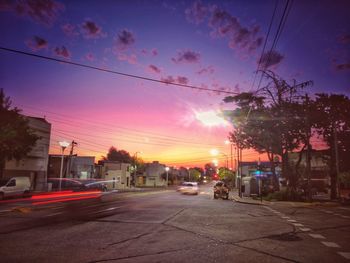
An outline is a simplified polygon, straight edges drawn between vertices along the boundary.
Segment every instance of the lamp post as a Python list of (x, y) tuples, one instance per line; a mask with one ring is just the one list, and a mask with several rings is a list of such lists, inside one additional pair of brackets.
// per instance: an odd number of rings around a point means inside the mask
[(232, 171), (233, 169), (233, 143), (229, 140), (225, 140), (225, 142), (223, 143), (227, 144), (225, 145), (230, 144), (230, 163), (231, 161), (230, 166)]
[(188, 180), (190, 183), (190, 170), (189, 169), (191, 168), (187, 167), (188, 175), (189, 180)]
[(60, 141), (59, 144), (60, 145), (62, 150), (61, 161), (60, 175), (59, 186), (59, 191), (61, 191), (62, 176), (63, 170), (64, 153), (64, 150), (69, 146), (69, 142), (65, 141)]
[(168, 187), (168, 172), (170, 168), (169, 167), (165, 167), (166, 173), (166, 187)]
[(214, 156), (219, 155), (217, 154), (222, 154), (226, 159), (226, 164), (225, 166), (227, 170), (228, 168), (228, 155), (227, 155), (216, 149), (211, 149), (213, 150), (210, 150), (211, 155)]

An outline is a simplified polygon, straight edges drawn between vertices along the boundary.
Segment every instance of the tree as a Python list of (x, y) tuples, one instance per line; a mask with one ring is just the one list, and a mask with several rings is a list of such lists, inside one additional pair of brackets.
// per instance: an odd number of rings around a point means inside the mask
[(107, 157), (103, 157), (103, 160), (114, 161), (120, 162), (123, 163), (133, 163), (133, 159), (127, 151), (123, 150), (117, 150), (113, 145), (109, 150), (107, 154)]
[(40, 138), (34, 132), (28, 125), (28, 119), (24, 116), (20, 114), (21, 110), (16, 107), (11, 108), (11, 102), (10, 98), (5, 96), (3, 89), (0, 89), (0, 179), (3, 175), (3, 171), (5, 164), (6, 160), (14, 159), (19, 160), (26, 156), (26, 154), (30, 152), (38, 139)]
[(275, 155), (281, 156), (282, 160), (282, 174), (286, 178), (291, 189), (295, 192), (298, 180), (289, 167), (288, 154), (289, 153), (299, 148), (302, 143), (305, 143), (305, 137), (302, 131), (305, 129), (304, 116), (301, 116), (299, 91), (304, 87), (313, 84), (310, 81), (299, 84), (290, 85), (284, 80), (271, 71), (262, 71), (269, 81), (266, 86), (262, 88), (256, 93), (244, 93), (234, 96), (226, 97), (223, 101), (236, 103), (237, 108), (232, 111), (227, 111), (225, 115), (230, 119), (234, 125), (234, 130), (230, 135), (230, 140), (235, 143), (240, 148), (252, 148), (261, 153), (267, 153), (271, 165), (275, 180), (275, 185), (278, 185), (275, 173)]
[(316, 122), (315, 127), (318, 133), (323, 139), (329, 147), (330, 160), (329, 164), (330, 168), (331, 186), (331, 198), (336, 198), (337, 196), (338, 175), (343, 171), (344, 172), (349, 171), (350, 165), (349, 149), (350, 143), (350, 101), (348, 97), (344, 95), (330, 94), (332, 95), (324, 94), (316, 94), (315, 104), (316, 110), (316, 116), (315, 118)]
[(206, 164), (205, 165), (205, 175), (209, 178), (211, 179), (212, 178), (215, 173), (216, 175), (216, 168), (213, 164), (209, 163), (208, 163)]
[(190, 168), (189, 170), (190, 176), (190, 180), (194, 182), (199, 181), (201, 177), (201, 173), (199, 169), (201, 168)]
[(218, 173), (220, 180), (227, 182), (225, 183), (229, 183), (233, 185), (234, 185), (235, 181), (235, 176), (234, 172), (229, 169), (225, 167), (220, 167)]

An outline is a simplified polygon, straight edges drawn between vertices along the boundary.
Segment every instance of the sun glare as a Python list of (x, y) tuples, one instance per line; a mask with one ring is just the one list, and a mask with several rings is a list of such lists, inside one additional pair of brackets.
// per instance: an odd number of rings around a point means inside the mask
[(228, 126), (228, 124), (226, 120), (221, 117), (219, 112), (212, 110), (213, 111), (209, 111), (195, 112), (195, 116), (197, 120), (201, 122), (204, 126), (210, 126), (208, 127), (217, 126)]

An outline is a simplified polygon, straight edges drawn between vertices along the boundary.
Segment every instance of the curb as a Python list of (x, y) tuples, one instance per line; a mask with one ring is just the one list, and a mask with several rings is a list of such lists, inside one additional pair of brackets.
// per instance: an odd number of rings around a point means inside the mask
[(232, 201), (233, 200), (236, 202), (244, 204), (255, 205), (261, 205), (265, 206), (268, 205), (260, 202), (254, 202), (244, 201), (240, 199), (242, 198), (232, 197)]

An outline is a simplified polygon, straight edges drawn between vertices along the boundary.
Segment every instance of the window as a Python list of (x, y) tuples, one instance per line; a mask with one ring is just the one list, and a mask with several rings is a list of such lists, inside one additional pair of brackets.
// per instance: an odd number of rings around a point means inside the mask
[(13, 179), (10, 181), (9, 182), (7, 185), (7, 186), (12, 187), (12, 186), (16, 186), (16, 181), (17, 180)]

